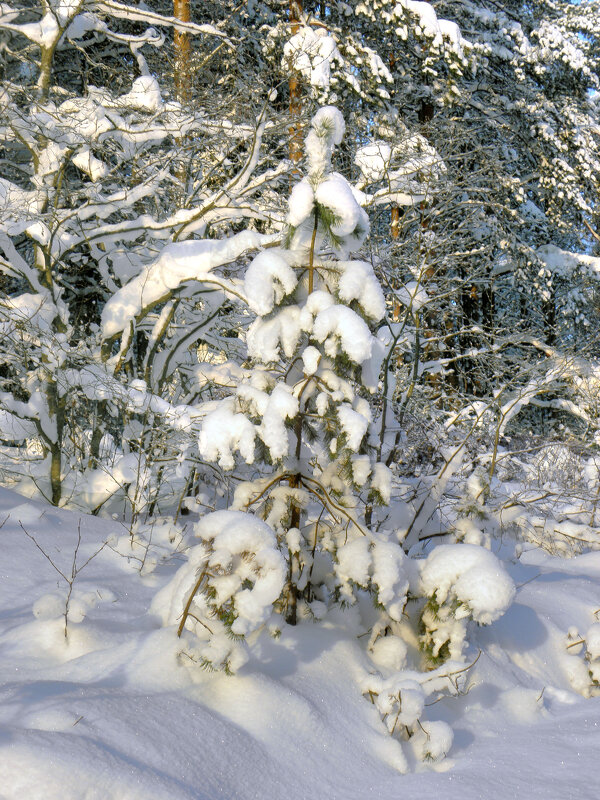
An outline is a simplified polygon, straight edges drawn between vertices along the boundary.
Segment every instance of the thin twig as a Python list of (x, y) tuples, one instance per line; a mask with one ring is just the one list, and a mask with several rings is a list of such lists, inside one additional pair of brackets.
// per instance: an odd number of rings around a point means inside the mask
[(28, 538), (33, 542), (36, 547), (49, 562), (59, 575), (69, 584), (69, 579), (64, 573), (54, 562), (50, 556), (46, 552), (38, 543), (34, 536), (27, 531), (19, 519), (19, 524), (21, 528)]

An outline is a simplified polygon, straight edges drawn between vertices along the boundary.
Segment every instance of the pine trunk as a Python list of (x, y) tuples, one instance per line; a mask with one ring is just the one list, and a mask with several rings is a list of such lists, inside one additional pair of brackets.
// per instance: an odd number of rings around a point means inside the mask
[[(174, 36), (175, 63), (174, 70), (174, 79), (176, 95), (179, 102), (186, 105), (191, 99), (191, 71), (190, 67), (191, 49), (190, 35), (187, 33), (175, 31)], [(190, 22), (190, 4), (189, 0), (174, 0), (174, 16), (183, 22)]]
[[(290, 63), (289, 90), (289, 112), (290, 116), (289, 139), (289, 156), (293, 166), (292, 175), (292, 181), (301, 175), (298, 166), (303, 154), (303, 134), (301, 121), (302, 113), (302, 86), (300, 77), (294, 66)], [(303, 10), (302, 0), (290, 0), (289, 13), (292, 37), (299, 32), (301, 17)]]

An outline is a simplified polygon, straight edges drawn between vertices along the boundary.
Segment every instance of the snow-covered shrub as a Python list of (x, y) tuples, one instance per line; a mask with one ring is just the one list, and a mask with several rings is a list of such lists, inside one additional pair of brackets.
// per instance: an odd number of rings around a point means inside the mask
[(480, 546), (468, 544), (456, 544), (437, 546), (420, 565), (419, 578), (419, 595), (427, 598), (421, 617), (421, 644), (430, 661), (435, 664), (451, 659), (456, 660), (460, 659), (465, 642), (467, 621), (472, 620), (481, 625), (489, 624), (503, 615), (514, 599), (515, 591), (514, 583), (496, 556)]
[(451, 727), (446, 723), (442, 721), (426, 721), (421, 723), (411, 738), (411, 744), (416, 757), (421, 760), (426, 761), (437, 761), (442, 759), (446, 756), (452, 745), (453, 739), (453, 733)]
[(272, 529), (259, 518), (242, 512), (219, 511), (204, 516), (196, 526), (195, 534), (203, 542), (189, 551), (187, 564), (179, 570), (175, 579), (154, 599), (153, 610), (162, 617), (166, 625), (178, 622), (179, 635), (186, 626), (196, 637), (190, 652), (204, 666), (233, 673), (245, 662), (243, 639), (263, 625), (271, 616), (273, 605), (280, 598), (286, 578), (286, 566)]
[(584, 636), (580, 636), (576, 629), (570, 630), (568, 636), (567, 650), (572, 657), (569, 661), (569, 667), (568, 671), (572, 686), (575, 690), (587, 697), (600, 695), (600, 622), (594, 622), (587, 630)]

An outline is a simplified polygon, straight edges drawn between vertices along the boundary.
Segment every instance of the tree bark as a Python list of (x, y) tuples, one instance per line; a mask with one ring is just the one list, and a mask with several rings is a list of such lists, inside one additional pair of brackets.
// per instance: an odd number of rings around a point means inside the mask
[[(175, 64), (174, 81), (177, 100), (183, 105), (189, 103), (191, 99), (191, 71), (190, 67), (191, 53), (191, 49), (190, 34), (183, 32), (175, 31), (174, 36)], [(174, 16), (184, 22), (190, 22), (190, 4), (189, 0), (174, 0)]]
[[(192, 98), (191, 45), (190, 36), (187, 32), (174, 31), (174, 52), (175, 56), (174, 71), (174, 82), (176, 98), (184, 108), (190, 104)], [(176, 160), (175, 174), (181, 185), (183, 192), (179, 199), (180, 204), (185, 199), (188, 171), (185, 156), (185, 150), (182, 146), (182, 156)], [(190, 0), (174, 0), (174, 16), (184, 22), (190, 22)], [(176, 140), (178, 145), (183, 146), (185, 137), (180, 135)]]
[[(292, 180), (300, 176), (300, 171), (297, 167), (303, 155), (303, 134), (301, 122), (302, 110), (302, 86), (300, 77), (290, 60), (290, 74), (288, 83), (289, 89), (289, 112), (290, 116), (289, 139), (289, 157), (293, 165)], [(303, 5), (302, 0), (290, 0), (289, 15), (292, 37), (299, 32)]]

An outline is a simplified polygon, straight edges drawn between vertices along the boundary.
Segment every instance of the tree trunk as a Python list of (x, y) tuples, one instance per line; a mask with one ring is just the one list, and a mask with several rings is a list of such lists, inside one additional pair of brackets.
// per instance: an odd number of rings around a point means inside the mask
[[(191, 48), (190, 35), (186, 33), (175, 31), (174, 36), (175, 64), (174, 81), (177, 100), (183, 105), (188, 103), (191, 99), (191, 71), (190, 67), (191, 53)], [(174, 0), (174, 16), (184, 22), (190, 22), (190, 4), (189, 0)]]
[[(175, 56), (174, 71), (175, 98), (181, 103), (182, 107), (188, 106), (192, 100), (191, 81), (191, 49), (190, 34), (177, 31), (174, 34), (174, 52)], [(179, 199), (180, 204), (185, 200), (188, 171), (185, 156), (185, 151), (183, 147), (185, 136), (179, 136), (176, 143), (181, 146), (183, 151), (182, 157), (176, 161), (175, 174), (181, 184), (182, 192)], [(184, 22), (190, 22), (190, 0), (174, 0), (174, 16)]]
[(51, 379), (48, 383), (46, 391), (50, 415), (54, 418), (56, 426), (56, 440), (50, 445), (51, 463), (50, 467), (51, 501), (52, 505), (59, 506), (62, 495), (62, 463), (63, 437), (65, 422), (65, 398), (60, 396), (59, 390), (55, 380)]
[[(297, 166), (303, 155), (303, 134), (301, 121), (302, 111), (302, 86), (300, 78), (292, 63), (290, 63), (289, 90), (289, 112), (290, 116), (289, 139), (289, 156), (293, 166), (292, 175), (292, 181), (300, 176), (300, 171)], [(289, 13), (292, 37), (299, 32), (301, 16), (303, 11), (302, 0), (290, 0)]]
[(555, 290), (553, 285), (550, 290), (550, 295), (548, 299), (542, 301), (542, 310), (544, 325), (545, 342), (551, 347), (555, 345), (557, 337), (556, 332), (556, 313)]

